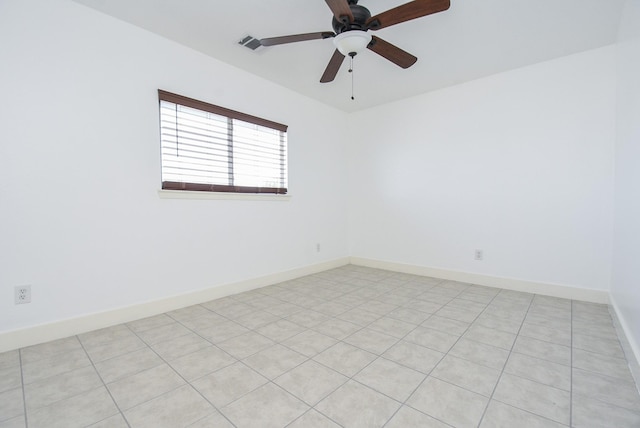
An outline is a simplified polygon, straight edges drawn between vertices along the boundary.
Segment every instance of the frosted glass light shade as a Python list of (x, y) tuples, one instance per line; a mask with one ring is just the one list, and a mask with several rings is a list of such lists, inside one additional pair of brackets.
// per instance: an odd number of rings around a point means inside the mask
[(352, 53), (358, 53), (364, 50), (370, 42), (373, 37), (367, 32), (359, 30), (350, 30), (337, 35), (333, 40), (333, 42), (336, 47), (343, 55), (347, 56)]

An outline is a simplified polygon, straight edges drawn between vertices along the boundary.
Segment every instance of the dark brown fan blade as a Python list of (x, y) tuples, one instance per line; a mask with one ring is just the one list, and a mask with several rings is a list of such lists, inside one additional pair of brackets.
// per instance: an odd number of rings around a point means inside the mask
[(261, 39), (259, 43), (263, 46), (271, 46), (290, 43), (310, 40), (331, 38), (335, 36), (335, 33), (331, 32), (318, 32), (316, 33), (309, 33), (277, 37)]
[(336, 49), (327, 66), (320, 80), (321, 83), (325, 83), (330, 82), (334, 80), (336, 76), (345, 57)]
[(372, 36), (372, 40), (367, 47), (367, 48), (383, 57), (401, 67), (406, 69), (411, 66), (417, 61), (417, 57), (414, 56), (390, 43), (383, 40), (375, 36)]
[(348, 19), (348, 21), (344, 23), (350, 23), (354, 21), (353, 15), (347, 0), (325, 0), (327, 4), (333, 13), (335, 17), (338, 21), (345, 22), (341, 18), (346, 16)]
[(368, 19), (366, 23), (367, 27), (372, 30), (376, 30), (391, 26), (400, 23), (449, 9), (450, 5), (450, 0), (416, 0), (381, 13)]

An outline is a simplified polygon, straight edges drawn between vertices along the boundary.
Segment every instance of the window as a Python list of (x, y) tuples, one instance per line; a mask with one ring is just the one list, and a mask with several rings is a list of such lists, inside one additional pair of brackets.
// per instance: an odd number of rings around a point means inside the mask
[(239, 112), (159, 90), (161, 137), (162, 189), (222, 192), (287, 194), (287, 126)]

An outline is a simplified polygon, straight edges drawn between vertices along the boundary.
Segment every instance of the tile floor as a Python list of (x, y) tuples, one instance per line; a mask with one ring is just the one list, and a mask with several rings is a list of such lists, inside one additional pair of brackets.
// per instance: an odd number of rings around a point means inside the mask
[(288, 427), (292, 428), (341, 427), (640, 427), (640, 400), (606, 306), (346, 265), (337, 269), (86, 334), (0, 354), (0, 427), (110, 427)]

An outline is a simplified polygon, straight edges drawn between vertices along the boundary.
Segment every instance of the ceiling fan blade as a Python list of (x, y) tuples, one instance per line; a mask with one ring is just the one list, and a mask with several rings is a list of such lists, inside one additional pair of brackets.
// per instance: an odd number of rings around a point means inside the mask
[(311, 40), (331, 38), (335, 36), (335, 33), (331, 32), (318, 32), (314, 33), (309, 33), (293, 35), (283, 36), (279, 37), (265, 38), (260, 40), (260, 44), (263, 46), (271, 46), (290, 43)]
[(449, 9), (450, 5), (450, 0), (415, 0), (374, 16), (368, 19), (366, 23), (367, 27), (372, 30), (377, 30), (397, 24)]
[(401, 67), (406, 69), (411, 66), (417, 61), (417, 57), (414, 56), (390, 43), (383, 40), (375, 36), (372, 36), (372, 40), (367, 47), (367, 48), (383, 57)]
[[(348, 2), (347, 0), (325, 0), (337, 20), (346, 24), (354, 21), (354, 18)], [(347, 17), (348, 21), (345, 23), (343, 17)]]
[(345, 57), (341, 54), (339, 50), (336, 49), (327, 66), (320, 80), (321, 83), (325, 83), (330, 82), (334, 80), (336, 76)]

